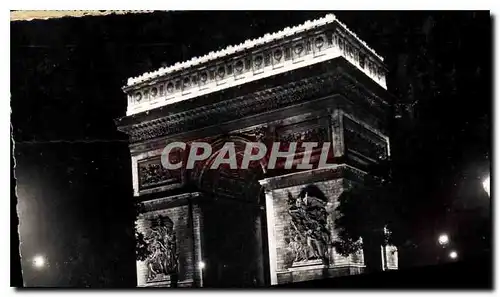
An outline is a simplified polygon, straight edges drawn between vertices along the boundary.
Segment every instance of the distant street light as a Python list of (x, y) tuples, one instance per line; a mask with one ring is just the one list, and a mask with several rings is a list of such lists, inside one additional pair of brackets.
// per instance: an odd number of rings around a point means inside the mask
[(200, 269), (204, 269), (205, 267), (205, 263), (202, 261), (201, 260), (198, 264), (198, 265)]
[(449, 255), (449, 256), (451, 259), (455, 259), (459, 256), (458, 255), (456, 251), (451, 251)]
[(203, 287), (204, 277), (204, 273), (205, 263), (203, 261), (199, 261), (201, 262), (198, 262), (198, 267), (200, 270), (200, 287)]
[(45, 267), (46, 262), (45, 258), (41, 255), (36, 255), (33, 259), (33, 266), (38, 269), (43, 269), (41, 268)]
[(483, 187), (485, 191), (488, 195), (489, 197), (490, 195), (490, 177), (488, 174), (488, 176), (483, 182)]
[(448, 244), (449, 240), (449, 238), (447, 234), (441, 234), (438, 238), (438, 240), (439, 244), (443, 246), (447, 244)]

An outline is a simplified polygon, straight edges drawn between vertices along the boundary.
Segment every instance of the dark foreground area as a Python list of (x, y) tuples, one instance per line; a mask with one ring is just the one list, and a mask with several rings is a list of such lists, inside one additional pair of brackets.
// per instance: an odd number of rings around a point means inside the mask
[[(338, 278), (305, 282), (274, 286), (272, 288), (280, 289), (301, 288), (309, 289), (318, 288), (341, 289), (450, 289), (493, 290), (493, 259), (490, 257), (483, 257), (466, 261), (462, 261), (433, 266), (420, 267), (409, 269), (390, 271), (352, 276), (338, 277)], [(23, 288), (20, 290), (26, 290), (31, 288)], [(149, 288), (152, 289), (160, 289), (158, 288)]]
[(493, 289), (493, 272), (492, 257), (480, 258), (468, 261), (464, 261), (433, 266), (429, 266), (395, 271), (389, 271), (362, 275), (341, 277), (333, 279), (303, 282), (276, 286), (276, 288), (316, 288), (379, 289), (480, 289), (484, 290)]

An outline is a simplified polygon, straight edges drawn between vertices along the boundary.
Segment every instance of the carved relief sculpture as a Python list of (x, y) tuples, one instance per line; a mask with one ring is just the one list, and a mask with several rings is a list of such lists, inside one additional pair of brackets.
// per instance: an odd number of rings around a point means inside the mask
[(288, 212), (292, 219), (286, 235), (289, 250), (292, 252), (292, 262), (296, 262), (308, 260), (322, 260), (324, 264), (328, 264), (328, 249), (330, 245), (330, 233), (327, 227), (327, 220), (328, 214), (326, 208), (327, 203), (326, 198), (318, 188), (314, 186), (307, 186), (301, 192), (298, 197), (295, 197), (288, 191)]
[(305, 131), (297, 132), (286, 134), (280, 135), (279, 141), (288, 143), (293, 142), (300, 142), (305, 141), (322, 143), (328, 139), (328, 131), (326, 127), (318, 126)]
[(256, 141), (265, 143), (270, 140), (272, 140), (271, 130), (270, 127), (264, 125), (256, 128), (250, 133), (254, 137)]
[[(180, 183), (182, 174), (180, 170), (168, 170), (164, 168), (159, 157), (154, 159), (140, 162), (138, 164), (138, 171), (139, 185), (141, 189), (151, 188), (163, 185), (168, 184)], [(171, 158), (171, 162), (174, 163), (179, 161), (180, 157), (176, 155), (172, 154)]]
[(171, 178), (170, 174), (167, 170), (163, 168), (161, 164), (148, 164), (144, 166), (139, 166), (139, 175), (142, 185), (152, 185), (160, 183), (165, 180), (169, 180)]
[(166, 279), (168, 275), (177, 273), (178, 269), (178, 254), (175, 234), (173, 228), (173, 222), (167, 217), (162, 218), (160, 217), (153, 222), (153, 225), (150, 230), (145, 239), (148, 247), (149, 255), (145, 261), (148, 269), (147, 280), (148, 282), (158, 280)]

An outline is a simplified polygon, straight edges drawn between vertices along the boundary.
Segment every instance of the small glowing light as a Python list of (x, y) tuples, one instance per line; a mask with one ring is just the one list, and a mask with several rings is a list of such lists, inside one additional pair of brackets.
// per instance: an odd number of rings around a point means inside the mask
[(449, 256), (451, 259), (455, 259), (459, 256), (458, 255), (456, 251), (451, 251), (453, 252), (450, 252)]
[(200, 269), (204, 269), (205, 267), (205, 263), (202, 261), (201, 260), (198, 264), (198, 265)]
[(488, 195), (489, 197), (490, 195), (490, 176), (488, 176), (483, 182), (483, 187), (485, 191)]
[(45, 266), (45, 258), (43, 256), (39, 255), (38, 255), (33, 258), (33, 263), (34, 267), (39, 268), (41, 268)]
[(438, 240), (439, 244), (444, 245), (448, 243), (449, 242), (449, 238), (448, 235), (444, 234), (441, 234), (438, 238)]

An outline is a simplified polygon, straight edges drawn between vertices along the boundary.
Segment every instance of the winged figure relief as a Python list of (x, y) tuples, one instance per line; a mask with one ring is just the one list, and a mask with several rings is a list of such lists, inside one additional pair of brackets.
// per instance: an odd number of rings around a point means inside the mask
[(289, 248), (294, 252), (294, 262), (306, 260), (320, 259), (324, 261), (328, 261), (328, 248), (330, 241), (330, 233), (327, 227), (328, 215), (327, 208), (332, 208), (328, 204), (326, 197), (322, 195), (321, 191), (314, 186), (308, 186), (302, 190), (296, 198), (288, 191), (288, 212), (292, 219), (289, 237)]
[(165, 225), (160, 222), (155, 226), (152, 227), (146, 239), (149, 251), (149, 255), (146, 261), (148, 270), (147, 279), (149, 281), (155, 280), (160, 274), (166, 276), (177, 272), (178, 258), (175, 233), (173, 231), (173, 226)]

